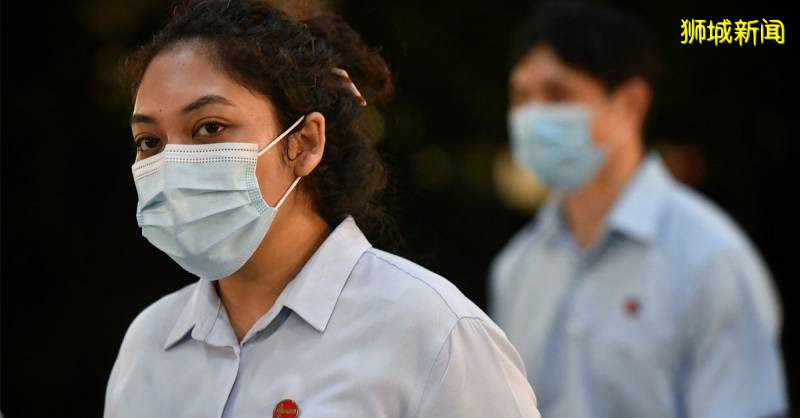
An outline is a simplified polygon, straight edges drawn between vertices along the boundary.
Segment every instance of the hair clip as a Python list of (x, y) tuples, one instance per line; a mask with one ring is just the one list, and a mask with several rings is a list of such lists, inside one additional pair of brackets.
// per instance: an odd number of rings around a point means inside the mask
[(367, 106), (366, 100), (357, 88), (345, 70), (340, 68), (332, 68), (331, 72), (338, 76), (353, 94), (358, 101), (361, 107)]

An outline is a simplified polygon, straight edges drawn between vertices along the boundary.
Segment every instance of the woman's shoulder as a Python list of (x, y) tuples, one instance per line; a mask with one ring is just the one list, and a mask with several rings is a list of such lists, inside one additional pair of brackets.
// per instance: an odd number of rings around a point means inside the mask
[(195, 282), (162, 297), (148, 306), (136, 316), (129, 326), (122, 343), (122, 349), (133, 347), (137, 350), (142, 350), (148, 347), (161, 347), (181, 314), (190, 300), (198, 284)]
[(391, 310), (395, 309), (408, 316), (425, 318), (426, 322), (439, 321), (446, 327), (451, 327), (461, 318), (475, 318), (491, 322), (484, 312), (447, 279), (405, 258), (371, 247), (364, 253), (354, 269), (347, 285), (369, 299), (383, 301), (383, 309)]
[[(344, 336), (367, 335), (369, 343), (363, 346), (380, 351), (380, 358), (391, 364), (403, 364), (397, 374), (410, 373), (414, 376), (415, 387), (423, 388), (420, 393), (419, 415), (429, 415), (423, 411), (436, 410), (441, 407), (455, 408), (454, 416), (474, 416), (466, 411), (490, 411), (480, 402), (463, 402), (464, 393), (498, 399), (509, 408), (524, 408), (535, 411), (535, 398), (525, 378), (524, 366), (517, 352), (508, 341), (503, 331), (478, 307), (445, 278), (401, 257), (371, 248), (363, 253), (348, 279), (337, 306), (341, 311), (332, 319), (335, 329), (350, 331), (354, 328), (370, 332), (343, 332)], [(524, 416), (516, 410), (512, 416)], [(476, 384), (464, 385), (467, 380)], [(370, 357), (369, 352), (361, 357)], [(486, 392), (487, 384), (491, 391)]]

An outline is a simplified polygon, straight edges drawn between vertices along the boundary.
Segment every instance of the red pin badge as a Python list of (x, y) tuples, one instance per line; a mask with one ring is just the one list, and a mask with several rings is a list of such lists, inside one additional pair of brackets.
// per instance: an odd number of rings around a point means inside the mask
[(298, 404), (294, 400), (288, 399), (284, 399), (277, 403), (274, 409), (273, 414), (273, 418), (297, 418), (300, 414), (300, 410)]

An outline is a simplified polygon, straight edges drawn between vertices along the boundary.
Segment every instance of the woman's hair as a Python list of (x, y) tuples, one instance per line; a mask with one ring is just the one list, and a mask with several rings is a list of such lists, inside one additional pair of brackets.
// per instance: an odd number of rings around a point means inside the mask
[(200, 41), (210, 52), (209, 56), (231, 77), (241, 84), (268, 97), (276, 111), (281, 130), (303, 115), (317, 111), (326, 117), (326, 142), (324, 154), (318, 166), (304, 181), (305, 188), (311, 195), (316, 208), (329, 225), (334, 226), (350, 213), (364, 230), (380, 234), (393, 227), (378, 199), (387, 186), (387, 172), (375, 147), (378, 138), (372, 138), (366, 126), (360, 102), (333, 69), (340, 68), (345, 70), (369, 104), (381, 103), (393, 93), (393, 82), (387, 63), (374, 51), (366, 46), (359, 35), (339, 16), (324, 15), (298, 21), (263, 1), (253, 0), (189, 0), (176, 7), (168, 23), (150, 41), (128, 57), (122, 66), (134, 97), (148, 64), (160, 52), (185, 42)]

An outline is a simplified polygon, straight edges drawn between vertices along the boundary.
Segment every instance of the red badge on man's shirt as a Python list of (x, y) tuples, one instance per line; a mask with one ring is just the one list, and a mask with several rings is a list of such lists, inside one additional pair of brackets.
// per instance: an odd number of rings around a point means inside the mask
[(635, 298), (630, 298), (626, 300), (624, 306), (624, 310), (627, 316), (632, 317), (636, 317), (638, 314), (640, 309), (640, 305), (639, 301)]

